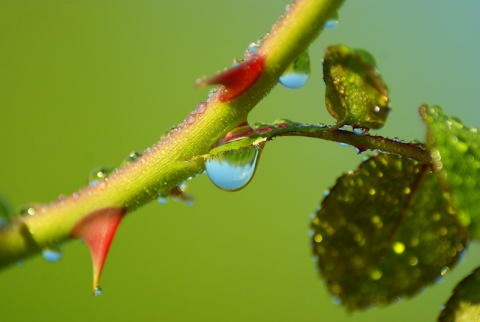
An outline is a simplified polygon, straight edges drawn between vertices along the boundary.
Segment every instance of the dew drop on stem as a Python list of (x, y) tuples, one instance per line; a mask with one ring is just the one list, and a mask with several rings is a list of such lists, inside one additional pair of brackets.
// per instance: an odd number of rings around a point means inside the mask
[(135, 150), (137, 151), (132, 151), (123, 161), (121, 165), (122, 166), (129, 164), (138, 160), (141, 156), (143, 152), (139, 150)]
[(88, 178), (88, 182), (89, 186), (93, 186), (106, 179), (109, 174), (114, 170), (114, 167), (110, 166), (103, 166), (101, 167), (95, 168), (95, 169), (91, 171)]

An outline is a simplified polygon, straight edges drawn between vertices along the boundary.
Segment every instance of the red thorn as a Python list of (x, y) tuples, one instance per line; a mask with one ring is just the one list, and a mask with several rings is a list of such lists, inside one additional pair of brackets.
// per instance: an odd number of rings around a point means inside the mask
[(95, 289), (99, 286), (99, 281), (107, 254), (119, 224), (126, 213), (126, 208), (112, 208), (105, 208), (92, 212), (77, 223), (70, 233), (71, 237), (83, 239), (89, 249), (91, 255), (93, 267), (93, 290), (95, 295)]
[(220, 95), (219, 100), (223, 102), (231, 100), (240, 95), (252, 86), (258, 79), (263, 71), (264, 61), (264, 56), (255, 56), (242, 62), (238, 65), (211, 77), (200, 81), (196, 83), (197, 87), (216, 84), (225, 86)]

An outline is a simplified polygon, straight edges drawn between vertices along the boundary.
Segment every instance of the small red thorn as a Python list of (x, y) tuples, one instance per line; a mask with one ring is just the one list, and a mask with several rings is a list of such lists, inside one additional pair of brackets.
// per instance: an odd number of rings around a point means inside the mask
[(81, 238), (85, 242), (89, 249), (91, 255), (93, 267), (93, 291), (95, 292), (96, 287), (99, 285), (99, 281), (105, 261), (107, 255), (114, 236), (119, 225), (126, 212), (126, 208), (105, 208), (92, 212), (77, 223), (70, 233), (70, 236), (74, 238)]
[(264, 57), (256, 55), (244, 61), (237, 65), (209, 78), (204, 79), (196, 83), (197, 87), (216, 84), (225, 86), (220, 93), (219, 101), (225, 102), (233, 99), (240, 95), (252, 86), (258, 79), (263, 71), (264, 63)]

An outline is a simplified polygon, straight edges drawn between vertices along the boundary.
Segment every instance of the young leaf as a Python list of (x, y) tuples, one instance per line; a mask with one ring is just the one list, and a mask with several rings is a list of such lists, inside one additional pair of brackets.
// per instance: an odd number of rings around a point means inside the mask
[(375, 306), (387, 305), (403, 297), (413, 296), (442, 275), (455, 264), (460, 254), (466, 246), (468, 239), (468, 232), (460, 223), (451, 206), (449, 196), (441, 190), (436, 173), (431, 173), (428, 166), (409, 159), (385, 154), (381, 154), (364, 161), (357, 170), (350, 172), (339, 178), (337, 182), (323, 202), (312, 222), (313, 235), (312, 239), (313, 249), (321, 275), (325, 279), (329, 289), (349, 310), (357, 310)]
[(453, 294), (445, 306), (444, 310), (441, 313), (438, 320), (441, 322), (449, 322), (453, 321), (460, 322), (480, 321), (480, 268), (477, 268), (467, 277), (458, 284), (453, 292)]
[(451, 194), (457, 212), (464, 225), (469, 227), (472, 237), (476, 238), (480, 238), (480, 194), (480, 134), (476, 128), (469, 128), (463, 125), (459, 119), (446, 116), (438, 106), (429, 107), (425, 105), (420, 108), (420, 113), (428, 128), (427, 137), (427, 147), (431, 152), (432, 159), (443, 183)]
[(373, 56), (366, 51), (361, 49), (355, 50), (343, 45), (328, 47), (324, 58), (323, 67), (324, 79), (326, 86), (325, 101), (328, 111), (337, 121), (336, 128), (346, 125), (351, 125), (355, 127), (369, 129), (377, 129), (383, 126), (390, 110), (388, 106), (389, 101), (387, 88), (377, 70)]

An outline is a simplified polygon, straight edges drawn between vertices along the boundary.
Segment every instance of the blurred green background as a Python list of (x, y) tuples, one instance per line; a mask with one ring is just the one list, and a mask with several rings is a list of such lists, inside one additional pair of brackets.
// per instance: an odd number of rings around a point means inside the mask
[[(313, 266), (308, 238), (309, 216), (319, 203), (323, 190), (331, 186), (337, 176), (356, 166), (361, 158), (353, 150), (334, 143), (302, 138), (276, 139), (265, 148), (255, 179), (242, 191), (229, 193), (217, 190), (204, 175), (191, 181), (188, 190), (196, 199), (193, 207), (171, 201), (165, 205), (153, 203), (128, 216), (119, 230), (110, 252), (101, 282), (105, 294), (96, 298), (91, 296), (91, 262), (86, 246), (74, 241), (63, 246), (64, 256), (58, 264), (47, 263), (40, 256), (0, 272), (1, 321), (134, 321), (432, 321), (458, 281), (480, 263), (478, 244), (473, 244), (461, 264), (440, 283), (426, 289), (421, 295), (388, 307), (350, 314), (334, 304)], [(158, 140), (165, 129), (183, 120), (198, 102), (205, 99), (208, 89), (194, 89), (196, 77), (212, 74), (230, 64), (233, 58), (241, 58), (248, 44), (265, 34), (283, 11), (287, 1), (213, 1), (128, 1), (77, 1), (0, 0), (0, 190), (17, 207), (30, 202), (48, 202), (62, 194), (70, 194), (84, 184), (91, 169), (106, 164), (117, 165), (133, 150), (146, 148)], [(393, 110), (385, 127), (378, 134), (405, 139), (424, 138), (424, 129), (418, 117), (417, 108), (421, 103), (440, 104), (447, 114), (456, 115), (470, 125), (479, 125), (478, 88), (480, 37), (480, 1), (453, 2), (448, 0), (404, 1), (350, 0), (341, 8), (339, 25), (323, 34), (311, 48), (312, 76), (306, 87), (293, 91), (278, 86), (251, 114), (250, 121), (272, 121), (280, 117), (307, 122), (334, 122), (324, 107), (321, 60), (326, 46), (335, 42), (368, 49), (375, 55), (381, 72), (391, 91)]]

